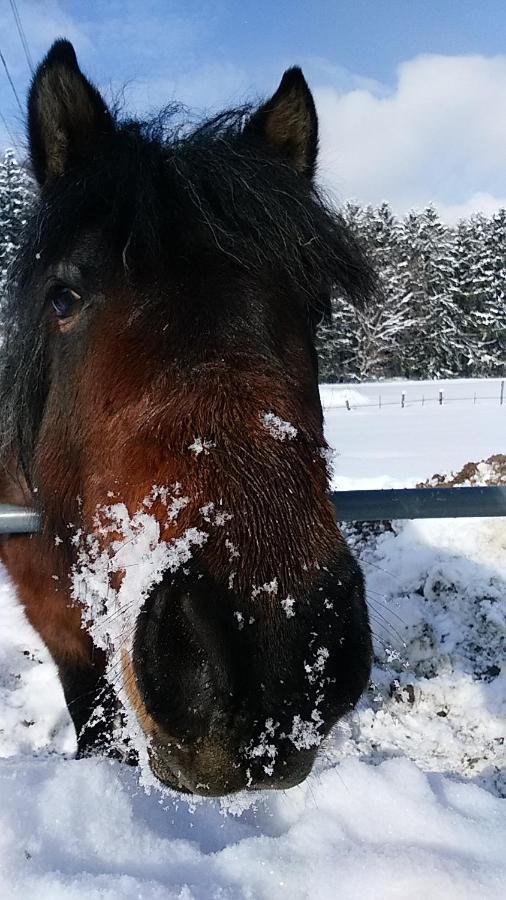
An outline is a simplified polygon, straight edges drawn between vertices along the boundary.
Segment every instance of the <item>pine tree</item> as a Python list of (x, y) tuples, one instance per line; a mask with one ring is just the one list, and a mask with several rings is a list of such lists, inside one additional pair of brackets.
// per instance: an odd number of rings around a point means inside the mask
[(476, 214), (469, 219), (459, 222), (455, 230), (455, 247), (454, 268), (451, 289), (455, 300), (461, 312), (461, 328), (464, 339), (464, 351), (459, 367), (460, 375), (481, 375), (487, 352), (485, 348), (488, 342), (487, 330), (482, 319), (482, 314), (486, 305), (492, 276), (490, 255), (486, 247), (489, 222), (482, 214)]
[(396, 377), (401, 374), (401, 361), (398, 350), (402, 343), (405, 333), (412, 325), (409, 307), (409, 298), (404, 289), (402, 276), (403, 272), (399, 223), (386, 202), (376, 208), (366, 207), (361, 218), (363, 245), (379, 276), (379, 289), (372, 304), (358, 311), (358, 330), (356, 354), (356, 368), (361, 378)]
[(451, 276), (454, 266), (453, 232), (441, 223), (434, 207), (429, 207), (420, 212), (408, 214), (403, 223), (404, 253), (407, 259), (404, 282), (404, 288), (410, 298), (410, 306), (416, 325), (411, 331), (409, 344), (404, 360), (405, 375), (417, 378), (423, 377), (436, 378), (450, 376), (455, 370), (461, 341), (459, 330), (460, 313), (450, 288)]
[(399, 226), (387, 203), (377, 208), (370, 207), (363, 209), (355, 204), (347, 204), (344, 209), (344, 217), (348, 225), (359, 239), (378, 274), (378, 289), (372, 302), (363, 308), (354, 306), (344, 297), (337, 295), (333, 297), (331, 323), (323, 332), (320, 342), (321, 374), (323, 379), (395, 377), (401, 373), (397, 350), (403, 333), (410, 325), (408, 301), (400, 289)]
[(477, 317), (481, 326), (483, 353), (481, 354), (479, 374), (504, 374), (506, 357), (506, 210), (502, 209), (492, 216), (489, 227), (485, 233), (488, 268), (487, 273), (487, 287), (482, 306)]
[(7, 149), (0, 163), (0, 305), (4, 295), (8, 274), (9, 267), (19, 246), (21, 233), (24, 226), (33, 197), (33, 183), (23, 167), (19, 165), (12, 150)]

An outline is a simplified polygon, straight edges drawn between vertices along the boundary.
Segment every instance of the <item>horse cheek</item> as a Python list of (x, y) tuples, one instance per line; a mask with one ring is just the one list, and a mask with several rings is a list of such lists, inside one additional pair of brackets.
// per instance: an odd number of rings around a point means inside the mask
[(43, 539), (37, 535), (10, 536), (0, 543), (0, 557), (7, 568), (16, 589), (17, 597), (23, 606), (30, 624), (41, 636), (49, 650), (57, 666), (72, 663), (79, 665), (91, 665), (94, 657), (91, 638), (82, 627), (80, 609), (71, 600), (65, 581), (61, 576), (54, 574), (61, 567), (51, 564), (51, 558), (44, 552)]

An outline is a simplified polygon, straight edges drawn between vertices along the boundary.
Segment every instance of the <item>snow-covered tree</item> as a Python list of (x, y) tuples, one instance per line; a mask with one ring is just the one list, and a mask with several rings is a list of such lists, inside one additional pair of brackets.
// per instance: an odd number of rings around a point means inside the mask
[(403, 223), (403, 252), (407, 263), (404, 269), (403, 286), (410, 299), (409, 305), (417, 326), (411, 331), (409, 345), (404, 356), (404, 373), (413, 377), (447, 377), (457, 370), (462, 341), (460, 309), (454, 298), (451, 288), (454, 265), (454, 232), (440, 222), (437, 212), (432, 206), (419, 212), (408, 214)]
[(500, 211), (490, 219), (478, 214), (452, 227), (444, 225), (433, 207), (409, 213), (402, 221), (395, 217), (386, 203), (375, 209), (348, 205), (345, 210), (346, 219), (363, 244), (378, 272), (381, 289), (367, 309), (354, 309), (343, 297), (335, 296), (332, 305), (332, 322), (320, 335), (321, 377), (328, 380), (363, 379), (373, 377), (437, 377), (504, 374), (506, 358), (506, 211)]
[(0, 303), (4, 292), (9, 266), (19, 245), (21, 233), (33, 198), (33, 183), (26, 171), (17, 161), (12, 150), (7, 149), (3, 157), (0, 161)]

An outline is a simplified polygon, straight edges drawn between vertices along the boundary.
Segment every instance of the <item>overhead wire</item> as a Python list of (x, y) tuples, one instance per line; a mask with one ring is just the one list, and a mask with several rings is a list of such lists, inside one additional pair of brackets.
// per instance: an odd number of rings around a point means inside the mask
[(30, 71), (33, 75), (34, 70), (33, 61), (30, 52), (28, 43), (17, 6), (16, 0), (10, 0), (10, 4), (18, 33)]
[(15, 97), (18, 107), (22, 116), (24, 115), (23, 108), (13, 81), (11, 76), (9, 70), (7, 63), (3, 54), (0, 49), (0, 58), (13, 93)]
[[(30, 70), (33, 72), (33, 64), (28, 44), (16, 3), (16, 0), (10, 0), (11, 7), (18, 32)], [(2, 64), (20, 113), (24, 117), (24, 111), (6, 60), (2, 51), (0, 49), (0, 60)], [(19, 154), (19, 147), (16, 139), (2, 112), (0, 110), (0, 119), (13, 146)]]
[(0, 110), (0, 121), (2, 122), (8, 136), (13, 146), (19, 154), (19, 148), (18, 143), (5, 118), (2, 112)]

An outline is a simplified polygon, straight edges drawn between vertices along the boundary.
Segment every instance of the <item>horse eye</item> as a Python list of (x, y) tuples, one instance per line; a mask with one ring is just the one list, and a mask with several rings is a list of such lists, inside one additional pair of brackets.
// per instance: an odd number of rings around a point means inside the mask
[(59, 319), (65, 319), (70, 317), (76, 312), (81, 300), (81, 296), (70, 288), (59, 288), (52, 298), (52, 305), (55, 312)]

